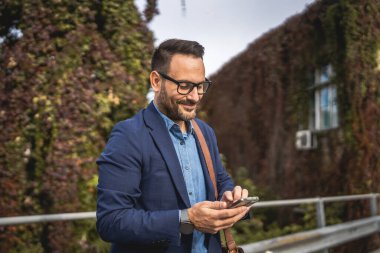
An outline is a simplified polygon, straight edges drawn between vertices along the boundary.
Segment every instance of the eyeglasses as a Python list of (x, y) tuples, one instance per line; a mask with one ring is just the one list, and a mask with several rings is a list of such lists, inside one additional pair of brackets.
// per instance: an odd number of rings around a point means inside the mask
[(211, 86), (212, 82), (206, 78), (205, 77), (206, 81), (198, 83), (194, 83), (189, 81), (179, 80), (178, 81), (163, 73), (159, 72), (158, 72), (163, 78), (168, 80), (176, 84), (177, 86), (177, 92), (182, 95), (186, 95), (190, 93), (194, 88), (195, 87), (197, 88), (197, 92), (200, 96), (201, 95), (205, 94), (210, 86)]

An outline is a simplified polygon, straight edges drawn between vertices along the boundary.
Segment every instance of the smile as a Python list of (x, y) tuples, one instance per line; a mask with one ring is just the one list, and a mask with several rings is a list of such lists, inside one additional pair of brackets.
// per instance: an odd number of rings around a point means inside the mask
[(196, 104), (191, 105), (183, 104), (179, 104), (187, 111), (191, 111), (195, 109), (196, 109)]

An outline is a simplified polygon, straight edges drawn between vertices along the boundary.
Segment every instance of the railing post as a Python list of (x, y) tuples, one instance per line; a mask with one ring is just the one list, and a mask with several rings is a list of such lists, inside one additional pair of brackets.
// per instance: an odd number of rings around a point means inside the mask
[(319, 199), (316, 203), (316, 207), (317, 223), (318, 228), (320, 228), (325, 227), (326, 223), (325, 221), (325, 217), (324, 204), (322, 199), (320, 197)]
[[(324, 203), (322, 198), (318, 198), (320, 199), (316, 202), (316, 206), (317, 224), (318, 228), (322, 228), (326, 226), (325, 216)], [(322, 253), (328, 253), (328, 249), (325, 249), (320, 252)]]
[(376, 216), (377, 214), (377, 194), (371, 193), (372, 197), (371, 195), (370, 204), (371, 212), (371, 216)]

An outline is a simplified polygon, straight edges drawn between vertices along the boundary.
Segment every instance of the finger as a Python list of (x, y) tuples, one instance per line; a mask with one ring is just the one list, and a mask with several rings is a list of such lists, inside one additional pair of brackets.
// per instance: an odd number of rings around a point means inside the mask
[(233, 200), (233, 196), (231, 191), (226, 191), (225, 193), (224, 191), (223, 197), (222, 199), (226, 201), (232, 202)]
[(216, 225), (215, 229), (219, 231), (219, 230), (231, 227), (237, 222), (243, 218), (247, 213), (249, 210), (248, 208), (247, 211), (239, 213), (238, 215), (222, 220), (220, 220), (214, 225)]
[(235, 201), (242, 198), (242, 188), (240, 186), (236, 186), (233, 191), (233, 200)]
[(229, 209), (220, 210), (214, 213), (216, 219), (220, 220), (225, 219), (227, 219), (235, 216), (241, 213), (242, 213), (246, 212), (248, 208), (244, 206), (243, 206), (241, 207), (240, 207)]
[[(223, 219), (215, 217), (208, 221), (211, 221), (202, 225), (204, 225), (205, 226), (197, 227), (197, 229), (203, 232), (214, 234), (222, 229), (230, 227), (235, 223), (244, 217), (249, 210), (247, 207), (240, 207), (235, 209), (239, 209), (243, 210), (246, 209), (246, 211), (241, 212), (234, 216), (232, 216), (228, 218)], [(213, 210), (214, 214), (218, 212), (224, 212), (221, 210)], [(232, 210), (235, 211), (237, 210)]]
[(210, 209), (221, 210), (227, 208), (227, 206), (226, 202), (222, 201), (215, 201), (213, 202), (208, 202), (208, 206)]
[(247, 189), (243, 189), (242, 192), (242, 198), (247, 198), (248, 196), (248, 190)]

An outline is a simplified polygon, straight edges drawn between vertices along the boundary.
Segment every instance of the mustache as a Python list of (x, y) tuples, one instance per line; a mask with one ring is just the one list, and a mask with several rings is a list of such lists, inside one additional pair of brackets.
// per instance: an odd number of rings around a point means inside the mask
[(176, 104), (191, 105), (197, 105), (198, 103), (199, 102), (194, 102), (187, 100), (178, 100), (177, 99)]

